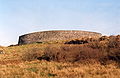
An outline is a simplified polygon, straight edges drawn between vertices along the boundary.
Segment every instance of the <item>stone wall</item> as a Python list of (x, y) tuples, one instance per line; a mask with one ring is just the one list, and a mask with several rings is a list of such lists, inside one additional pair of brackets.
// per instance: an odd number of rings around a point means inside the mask
[(91, 38), (89, 37), (96, 38), (103, 36), (99, 33), (94, 32), (82, 31), (69, 30), (65, 31), (61, 30), (63, 31), (45, 31), (32, 33), (23, 35), (19, 37), (19, 42), (18, 43), (19, 45), (24, 44), (28, 44), (38, 42), (45, 42), (52, 41), (67, 40), (74, 39), (78, 39), (86, 37), (87, 37)]

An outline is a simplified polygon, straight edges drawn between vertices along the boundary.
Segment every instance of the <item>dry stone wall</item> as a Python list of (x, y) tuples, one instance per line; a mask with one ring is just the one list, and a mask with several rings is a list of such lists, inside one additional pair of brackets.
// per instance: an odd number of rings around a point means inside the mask
[(23, 35), (19, 37), (19, 41), (18, 44), (20, 45), (24, 44), (28, 44), (38, 42), (45, 42), (54, 41), (67, 40), (74, 39), (78, 39), (86, 37), (91, 38), (89, 37), (96, 38), (103, 36), (99, 33), (94, 32), (82, 31), (68, 30), (66, 31), (45, 31), (32, 33)]

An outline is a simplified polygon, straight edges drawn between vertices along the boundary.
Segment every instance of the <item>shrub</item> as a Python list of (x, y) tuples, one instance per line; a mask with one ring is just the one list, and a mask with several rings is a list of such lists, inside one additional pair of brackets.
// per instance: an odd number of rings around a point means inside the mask
[(65, 44), (84, 44), (89, 42), (86, 40), (72, 40), (68, 42), (65, 42)]
[(109, 37), (105, 36), (103, 36), (99, 38), (99, 41), (109, 40)]
[(111, 48), (116, 48), (118, 46), (117, 42), (117, 38), (114, 36), (110, 36), (109, 41), (108, 47)]
[(25, 52), (24, 54), (23, 52), (22, 59), (22, 60), (27, 61), (31, 61), (37, 59), (37, 58), (42, 56), (42, 53), (39, 48), (29, 48), (31, 49), (27, 49)]
[(99, 61), (102, 63), (100, 64), (106, 64), (113, 63), (113, 61), (120, 64), (120, 48), (105, 48), (106, 50), (105, 54), (106, 53), (105, 55), (101, 57)]
[(120, 63), (120, 49), (111, 49), (108, 55), (108, 59), (111, 60), (115, 61)]
[(98, 50), (99, 49), (94, 49), (87, 47), (76, 45), (63, 45), (59, 46), (55, 46), (57, 47), (53, 46), (55, 47), (52, 46), (48, 46), (45, 50), (45, 54), (48, 58), (49, 56), (49, 59), (55, 61), (70, 62), (75, 62), (83, 60), (93, 59), (97, 60), (104, 55), (103, 54), (103, 53)]
[(41, 60), (53, 61), (64, 62), (76, 62), (87, 61), (94, 60), (98, 62), (104, 63), (105, 64), (106, 62), (111, 60), (116, 62), (120, 62), (119, 59), (120, 61), (120, 36), (111, 36), (111, 37), (106, 39), (106, 37), (101, 38), (101, 40), (92, 40), (92, 38), (88, 39), (87, 38), (88, 42), (91, 41), (91, 43), (79, 45), (69, 44), (46, 44), (48, 45), (43, 52), (37, 48), (32, 48), (27, 50), (27, 52), (25, 52), (23, 56), (23, 60), (31, 61), (36, 59)]
[(94, 42), (98, 41), (98, 40), (93, 38), (89, 38), (85, 37), (87, 38), (78, 39), (70, 40), (71, 41), (67, 41), (63, 44), (82, 44)]

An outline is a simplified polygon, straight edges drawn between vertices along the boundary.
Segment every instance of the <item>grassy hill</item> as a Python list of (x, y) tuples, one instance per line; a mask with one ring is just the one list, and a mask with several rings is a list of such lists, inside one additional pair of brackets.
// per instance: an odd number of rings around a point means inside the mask
[(73, 40), (69, 40), (61, 43), (53, 42), (40, 43), (36, 43), (24, 45), (14, 46), (4, 47), (0, 47), (0, 53), (1, 51), (0, 58), (0, 78), (120, 78), (120, 37), (119, 35), (117, 36), (112, 36), (108, 37), (104, 36), (98, 39), (86, 38), (79, 40), (77, 39)]

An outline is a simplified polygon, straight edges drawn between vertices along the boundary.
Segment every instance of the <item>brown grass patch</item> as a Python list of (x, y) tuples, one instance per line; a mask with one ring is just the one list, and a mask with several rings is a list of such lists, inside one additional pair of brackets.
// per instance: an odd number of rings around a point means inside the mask
[(85, 61), (86, 60), (90, 60), (94, 59), (97, 60), (102, 56), (104, 55), (97, 49), (93, 49), (91, 48), (78, 45), (60, 45), (62, 46), (49, 45), (45, 50), (45, 55), (50, 58), (50, 60), (56, 61), (67, 62), (76, 62), (84, 60)]

